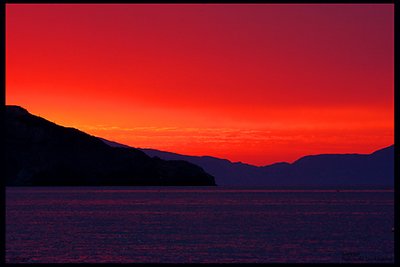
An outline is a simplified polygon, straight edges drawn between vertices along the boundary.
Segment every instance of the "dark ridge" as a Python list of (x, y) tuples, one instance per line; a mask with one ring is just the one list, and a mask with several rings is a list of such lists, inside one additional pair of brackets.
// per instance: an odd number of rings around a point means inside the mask
[(126, 147), (111, 147), (99, 139), (76, 129), (59, 126), (40, 117), (32, 115), (26, 110), (17, 106), (6, 106), (5, 120), (6, 124), (6, 186), (20, 186), (33, 185), (48, 186), (117, 185), (125, 186), (132, 185), (172, 185), (176, 186), (183, 185), (193, 186), (202, 185), (215, 185), (214, 178), (197, 165), (181, 160), (169, 161), (151, 158), (141, 151), (137, 149)]

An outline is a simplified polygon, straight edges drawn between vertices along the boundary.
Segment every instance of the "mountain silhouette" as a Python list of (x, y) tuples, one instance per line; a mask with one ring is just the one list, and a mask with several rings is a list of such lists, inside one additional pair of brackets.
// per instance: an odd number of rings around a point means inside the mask
[(178, 160), (163, 160), (159, 158), (151, 158), (142, 151), (128, 147), (112, 147), (95, 137), (73, 128), (62, 127), (37, 116), (32, 115), (26, 110), (18, 106), (6, 106), (5, 110), (6, 142), (6, 186), (95, 186), (118, 185), (122, 186), (137, 185), (188, 185), (192, 186), (203, 185), (215, 185), (214, 177), (205, 172), (202, 168), (186, 161)]
[[(152, 149), (139, 149), (149, 156), (172, 160), (185, 160), (202, 167), (207, 172), (214, 176), (217, 184), (227, 186), (377, 186), (394, 187), (394, 147), (393, 145), (369, 154), (331, 154), (311, 155), (303, 157), (292, 163), (281, 162), (261, 167), (239, 162), (232, 162), (228, 160), (207, 156), (190, 156), (184, 155)], [(110, 146), (119, 146), (120, 144), (102, 139)]]

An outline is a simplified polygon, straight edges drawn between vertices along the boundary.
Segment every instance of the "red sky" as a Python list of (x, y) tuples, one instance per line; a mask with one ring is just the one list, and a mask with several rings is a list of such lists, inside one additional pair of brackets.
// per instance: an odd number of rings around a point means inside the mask
[(95, 4), (64, 5), (60, 4), (6, 4), (6, 104), (21, 105), (33, 113), (62, 125), (75, 127), (91, 134), (136, 147), (146, 147), (191, 155), (209, 155), (257, 165), (264, 165), (279, 161), (291, 162), (304, 155), (324, 153), (368, 153), (394, 143), (394, 8), (392, 4), (301, 5), (243, 4), (224, 5), (134, 4), (127, 5)]

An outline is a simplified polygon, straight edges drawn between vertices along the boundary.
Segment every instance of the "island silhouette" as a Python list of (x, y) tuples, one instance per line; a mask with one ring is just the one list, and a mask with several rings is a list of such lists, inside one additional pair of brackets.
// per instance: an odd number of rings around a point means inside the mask
[(394, 145), (387, 147), (370, 154), (326, 154), (305, 156), (292, 163), (282, 162), (260, 167), (248, 164), (207, 156), (190, 156), (152, 149), (141, 149), (132, 147), (98, 137), (92, 136), (76, 129), (60, 126), (45, 119), (31, 114), (23, 107), (7, 105), (6, 110), (6, 186), (129, 186), (162, 186), (166, 185), (181, 186), (298, 186), (379, 186), (394, 187)]

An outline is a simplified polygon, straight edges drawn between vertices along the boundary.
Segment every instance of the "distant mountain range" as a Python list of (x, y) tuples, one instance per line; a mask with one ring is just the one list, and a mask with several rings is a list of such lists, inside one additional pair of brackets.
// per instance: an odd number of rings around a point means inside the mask
[(210, 186), (215, 185), (215, 179), (201, 168), (191, 163), (180, 160), (164, 160), (147, 156), (144, 152), (133, 148), (121, 147), (111, 147), (95, 137), (75, 129), (63, 127), (31, 114), (26, 110), (18, 106), (6, 106), (5, 111), (6, 141), (5, 145), (6, 151), (6, 186), (93, 186), (118, 185), (122, 186), (135, 185), (188, 185), (192, 186), (205, 185)]
[[(227, 160), (208, 156), (190, 156), (151, 149), (139, 149), (150, 156), (168, 160), (184, 160), (196, 164), (215, 177), (217, 185), (230, 186), (328, 186), (377, 186), (394, 187), (394, 147), (393, 145), (377, 151), (371, 154), (326, 154), (305, 156), (292, 163), (281, 162), (261, 167)], [(118, 143), (102, 139), (107, 144), (114, 147), (125, 146)]]

